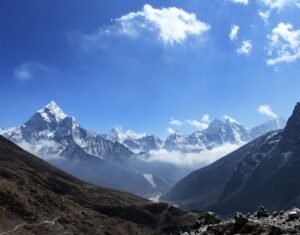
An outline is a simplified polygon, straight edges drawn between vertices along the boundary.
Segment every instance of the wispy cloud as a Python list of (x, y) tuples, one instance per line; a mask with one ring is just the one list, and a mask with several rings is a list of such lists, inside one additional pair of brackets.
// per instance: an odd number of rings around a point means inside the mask
[(259, 11), (259, 14), (266, 23), (268, 23), (268, 20), (270, 15), (273, 10), (277, 10), (278, 13), (280, 11), (287, 7), (296, 7), (300, 8), (300, 0), (259, 0), (262, 6), (266, 8), (265, 10)]
[(229, 37), (231, 41), (234, 41), (238, 39), (238, 35), (240, 27), (237, 25), (233, 24), (231, 27), (231, 31), (230, 32)]
[(278, 118), (278, 115), (274, 113), (269, 105), (261, 105), (258, 109), (259, 113), (260, 113), (269, 117), (274, 118)]
[(259, 14), (261, 18), (262, 18), (266, 25), (267, 24), (268, 24), (269, 17), (270, 15), (270, 11), (259, 11)]
[(201, 121), (205, 123), (210, 123), (211, 121), (210, 116), (208, 114), (204, 114), (202, 117)]
[(267, 60), (267, 65), (275, 65), (279, 63), (284, 63), (291, 62), (295, 61), (300, 58), (300, 30), (294, 30), (292, 24), (287, 24), (281, 22), (273, 29), (271, 34), (267, 36), (269, 40), (268, 49), (268, 54), (271, 58)]
[(241, 4), (244, 5), (248, 5), (249, 4), (249, 0), (227, 0), (233, 3)]
[(242, 45), (241, 47), (237, 49), (237, 53), (240, 54), (245, 55), (249, 55), (251, 53), (252, 49), (252, 44), (251, 40), (243, 40)]
[(187, 124), (188, 124), (200, 130), (206, 129), (208, 126), (208, 124), (203, 122), (200, 122), (196, 120), (187, 120)]
[[(202, 130), (207, 128), (210, 122), (211, 122), (210, 117), (208, 114), (204, 114), (201, 119), (202, 120), (198, 120), (200, 121), (193, 119), (188, 119), (184, 121), (178, 120), (171, 118), (170, 122), (169, 120), (169, 125), (177, 127), (182, 127), (182, 126), (187, 124), (188, 125), (199, 130)], [(171, 128), (169, 128), (168, 131), (169, 134), (172, 134), (176, 132)]]
[(169, 122), (170, 125), (178, 127), (182, 126), (183, 122), (182, 124), (182, 121), (173, 119), (172, 117), (171, 120)]
[(50, 70), (51, 69), (47, 66), (41, 63), (37, 62), (26, 62), (18, 66), (14, 69), (14, 76), (17, 80), (22, 81), (26, 81), (31, 80), (37, 77), (42, 75), (42, 73)]

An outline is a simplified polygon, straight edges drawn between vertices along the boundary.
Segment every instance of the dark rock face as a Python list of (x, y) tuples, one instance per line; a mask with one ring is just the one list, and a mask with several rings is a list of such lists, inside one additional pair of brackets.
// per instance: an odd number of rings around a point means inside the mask
[(211, 212), (205, 212), (207, 213), (203, 213), (198, 219), (199, 223), (203, 225), (216, 224), (220, 223), (221, 221), (220, 219), (215, 213)]
[(248, 222), (248, 218), (245, 216), (238, 212), (237, 214), (236, 212), (235, 218), (234, 216), (235, 222), (236, 224), (240, 226), (242, 226), (246, 224)]
[(185, 227), (190, 227), (195, 223), (197, 216), (194, 214), (188, 213), (164, 203), (154, 203), (129, 193), (117, 191), (96, 186), (79, 180), (69, 175), (38, 158), (30, 154), (14, 144), (0, 136), (0, 233), (4, 233), (10, 230), (14, 234), (64, 234), (67, 232), (73, 234), (156, 234), (166, 230), (172, 232), (178, 231)]
[(288, 209), (294, 206), (300, 207), (300, 173), (299, 169), (300, 163), (300, 104), (298, 103), (284, 130), (280, 131), (271, 132), (251, 142), (207, 167), (203, 168), (192, 173), (175, 185), (171, 191), (161, 198), (165, 200), (171, 201), (176, 203), (184, 208), (192, 210), (208, 210), (215, 211), (224, 216), (228, 216), (234, 213), (234, 211), (240, 211), (245, 213), (254, 211), (259, 205), (263, 204), (267, 209), (272, 211), (284, 209)]
[(268, 217), (269, 215), (269, 214), (265, 209), (263, 206), (259, 206), (259, 208), (257, 212), (256, 211), (256, 216), (257, 218)]

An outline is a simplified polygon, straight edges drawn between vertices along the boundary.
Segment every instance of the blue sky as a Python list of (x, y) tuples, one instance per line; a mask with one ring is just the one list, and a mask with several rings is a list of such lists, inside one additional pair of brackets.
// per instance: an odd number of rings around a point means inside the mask
[(277, 115), (287, 118), (296, 102), (300, 100), (300, 0), (176, 0), (136, 1), (128, 0), (116, 1), (92, 0), (88, 1), (82, 0), (67, 1), (55, 0), (48, 1), (42, 0), (2, 0), (0, 4), (0, 127), (10, 127), (23, 123), (38, 109), (55, 100), (66, 113), (76, 117), (80, 124), (86, 128), (103, 133), (115, 126), (165, 136), (167, 128), (172, 128), (186, 133), (206, 125), (208, 120), (228, 115), (234, 118), (248, 127), (261, 123)]

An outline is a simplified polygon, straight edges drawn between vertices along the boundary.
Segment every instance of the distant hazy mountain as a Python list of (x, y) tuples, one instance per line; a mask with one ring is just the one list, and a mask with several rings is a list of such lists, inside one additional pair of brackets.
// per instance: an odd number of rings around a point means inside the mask
[(167, 137), (166, 141), (164, 143), (164, 149), (171, 151), (180, 151), (184, 153), (195, 153), (213, 149), (213, 148), (221, 146), (225, 144), (233, 144), (237, 145), (245, 143), (250, 141), (270, 131), (275, 130), (282, 129), (286, 125), (286, 121), (281, 118), (272, 120), (268, 122), (248, 130), (241, 124), (231, 118), (225, 118), (225, 121), (217, 119), (213, 120), (206, 129), (192, 133), (191, 135), (186, 135), (175, 133)]
[(126, 163), (133, 159), (135, 155), (125, 146), (117, 141), (113, 142), (102, 137), (102, 136), (86, 130), (81, 127), (73, 117), (68, 116), (57, 106), (55, 102), (51, 102), (47, 106), (35, 113), (31, 119), (21, 126), (4, 130), (1, 130), (0, 134), (9, 139), (33, 153), (51, 162), (57, 166), (74, 175), (90, 182), (108, 187), (132, 192), (141, 195), (149, 197), (156, 195), (160, 192), (164, 192), (170, 188), (170, 184), (161, 178), (149, 174), (149, 172), (139, 172), (135, 170), (131, 170), (126, 167)]
[(254, 139), (259, 137), (272, 130), (274, 130), (283, 129), (286, 125), (286, 120), (285, 120), (282, 118), (275, 118), (263, 124), (257, 126), (249, 130), (249, 134), (251, 139)]
[(121, 143), (136, 154), (143, 153), (148, 153), (152, 150), (157, 150), (164, 149), (170, 152), (177, 151), (184, 153), (199, 153), (206, 150), (210, 150), (214, 148), (219, 147), (225, 144), (229, 144), (240, 145), (248, 142), (270, 131), (281, 129), (285, 127), (286, 123), (285, 119), (279, 118), (273, 119), (263, 124), (250, 129), (245, 128), (242, 124), (229, 117), (225, 117), (225, 120), (214, 119), (205, 130), (197, 131), (189, 135), (187, 135), (180, 133), (175, 133), (170, 135), (163, 141), (153, 135), (142, 134), (136, 133), (131, 130), (125, 132), (118, 128), (114, 128), (108, 133), (101, 136), (105, 139)]
[(163, 199), (176, 203), (184, 208), (202, 210), (212, 210), (224, 215), (229, 215), (236, 211), (248, 212), (253, 211), (261, 204), (271, 211), (274, 210), (287, 209), (300, 206), (300, 173), (299, 169), (300, 163), (300, 103), (298, 103), (295, 108), (284, 130), (274, 131), (260, 137), (214, 163), (199, 170), (193, 172), (175, 185), (170, 192), (163, 196)]
[(131, 130), (124, 132), (119, 128), (113, 128), (110, 132), (102, 136), (105, 138), (114, 142), (118, 142), (121, 143), (127, 147), (132, 151), (137, 154), (143, 152), (147, 153), (152, 150), (157, 150), (161, 148), (164, 142), (157, 137), (153, 135), (141, 134), (136, 133)]

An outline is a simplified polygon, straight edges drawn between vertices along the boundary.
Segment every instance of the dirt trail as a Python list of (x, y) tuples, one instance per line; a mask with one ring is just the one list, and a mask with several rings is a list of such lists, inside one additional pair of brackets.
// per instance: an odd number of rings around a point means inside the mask
[(27, 225), (28, 226), (38, 226), (46, 224), (53, 226), (59, 218), (59, 217), (53, 220), (45, 220), (38, 223), (32, 224), (28, 223), (24, 223), (17, 225), (12, 229), (8, 231), (0, 233), (0, 235), (6, 235), (18, 230), (18, 229)]

